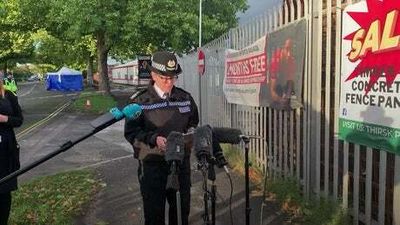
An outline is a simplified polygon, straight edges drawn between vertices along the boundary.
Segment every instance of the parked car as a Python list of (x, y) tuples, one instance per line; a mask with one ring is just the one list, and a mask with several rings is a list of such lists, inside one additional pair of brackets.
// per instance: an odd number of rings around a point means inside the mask
[(38, 75), (34, 75), (30, 76), (27, 80), (28, 81), (39, 81), (40, 80)]

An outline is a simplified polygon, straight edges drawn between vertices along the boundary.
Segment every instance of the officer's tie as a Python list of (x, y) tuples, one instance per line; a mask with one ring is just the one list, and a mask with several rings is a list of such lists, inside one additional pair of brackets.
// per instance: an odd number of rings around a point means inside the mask
[(169, 93), (164, 93), (163, 95), (163, 99), (167, 100), (168, 101), (170, 96)]

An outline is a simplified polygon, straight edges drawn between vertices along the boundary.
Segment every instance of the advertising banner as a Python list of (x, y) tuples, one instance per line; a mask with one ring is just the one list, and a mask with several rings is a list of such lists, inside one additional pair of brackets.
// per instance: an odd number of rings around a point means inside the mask
[(304, 66), (306, 30), (306, 20), (302, 19), (261, 38), (249, 46), (240, 50), (227, 49), (225, 60), (225, 68), (224, 93), (229, 103), (253, 106), (268, 106), (277, 109), (283, 109), (287, 110), (302, 107), (302, 86)]
[(141, 79), (149, 79), (151, 75), (150, 72), (150, 71), (147, 66), (150, 65), (151, 65), (151, 55), (139, 55), (137, 56), (138, 62), (138, 77)]
[(223, 90), (227, 100), (230, 103), (253, 106), (259, 106), (260, 102), (259, 98), (260, 88), (261, 84), (266, 81), (266, 73), (267, 67), (265, 49), (265, 36), (264, 36), (251, 45), (241, 50), (234, 50), (230, 49), (226, 51), (225, 62), (225, 72)]
[(302, 105), (302, 89), (305, 53), (306, 33), (307, 24), (305, 18), (280, 29), (267, 35), (267, 50), (268, 66), (267, 81), (262, 89), (260, 94), (262, 106), (269, 106), (273, 108), (282, 110), (283, 109), (288, 110), (301, 107)]
[(341, 90), (339, 120), (339, 138), (346, 141), (364, 145), (374, 148), (383, 149), (398, 154), (400, 153), (400, 78), (399, 74), (400, 70), (400, 25), (398, 16), (400, 9), (400, 1), (378, 0), (368, 0), (347, 6), (343, 14), (343, 25)]

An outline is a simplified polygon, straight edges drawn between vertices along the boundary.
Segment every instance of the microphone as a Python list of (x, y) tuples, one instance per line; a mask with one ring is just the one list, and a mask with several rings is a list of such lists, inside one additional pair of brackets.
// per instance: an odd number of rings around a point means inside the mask
[(204, 163), (205, 160), (210, 156), (212, 148), (212, 130), (210, 126), (207, 125), (196, 128), (193, 135), (193, 142), (194, 146), (195, 154), (198, 160)]
[(30, 170), (61, 153), (66, 151), (74, 146), (84, 140), (105, 128), (124, 118), (128, 120), (137, 119), (141, 115), (142, 111), (141, 106), (137, 104), (131, 104), (124, 107), (122, 111), (117, 108), (113, 108), (107, 113), (101, 116), (94, 120), (90, 124), (94, 129), (88, 133), (78, 138), (77, 140), (65, 142), (59, 149), (46, 155), (39, 159), (0, 179), (0, 185)]
[(168, 162), (172, 162), (172, 161), (181, 163), (183, 161), (185, 152), (184, 151), (184, 137), (182, 133), (173, 131), (168, 135), (167, 139), (166, 148), (165, 160)]
[(239, 129), (219, 127), (214, 127), (213, 130), (215, 137), (220, 143), (238, 144), (241, 142), (242, 138), (242, 133)]
[(214, 127), (213, 129), (214, 137), (221, 143), (234, 144), (238, 144), (243, 140), (252, 138), (259, 139), (264, 139), (263, 137), (259, 136), (245, 135), (238, 129), (232, 128), (218, 127)]
[(227, 165), (228, 163), (225, 158), (223, 154), (223, 151), (220, 145), (220, 143), (216, 137), (215, 138), (215, 133), (213, 133), (213, 139), (212, 143), (213, 149), (212, 153), (215, 159), (216, 164), (218, 168), (221, 168)]
[(170, 174), (168, 175), (167, 180), (166, 189), (180, 190), (179, 189), (179, 179), (177, 173), (177, 163), (181, 163), (183, 161), (184, 155), (184, 138), (182, 133), (173, 131), (168, 135), (167, 140), (165, 159), (166, 161), (171, 163), (170, 166)]
[(137, 104), (129, 104), (122, 109), (122, 111), (116, 107), (112, 108), (108, 113), (104, 114), (101, 116), (90, 122), (91, 126), (96, 130), (101, 130), (119, 121), (124, 118), (128, 120), (132, 120), (136, 119), (141, 115), (142, 111), (141, 106)]

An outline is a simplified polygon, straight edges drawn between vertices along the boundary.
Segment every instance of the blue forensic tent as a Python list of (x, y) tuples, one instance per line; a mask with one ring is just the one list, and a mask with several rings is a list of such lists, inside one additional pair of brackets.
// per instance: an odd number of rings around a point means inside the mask
[(47, 90), (68, 91), (82, 91), (83, 89), (83, 77), (81, 72), (65, 67), (63, 67), (57, 72), (53, 72), (47, 73), (46, 84), (46, 88)]

